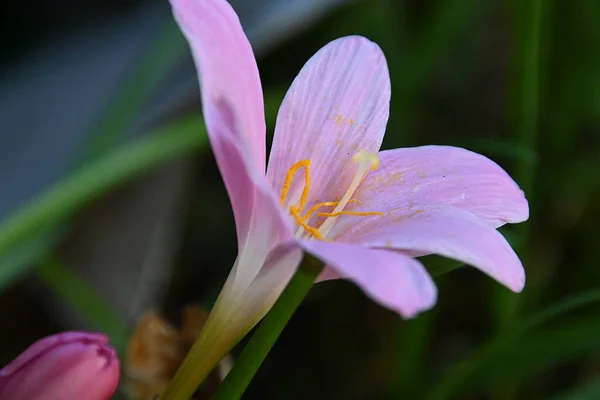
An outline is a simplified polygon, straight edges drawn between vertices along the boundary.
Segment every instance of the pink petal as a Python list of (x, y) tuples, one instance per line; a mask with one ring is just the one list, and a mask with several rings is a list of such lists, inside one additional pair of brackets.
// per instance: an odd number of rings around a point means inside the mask
[(374, 247), (382, 247), (427, 254), (433, 253), (458, 260), (475, 267), (497, 280), (515, 292), (521, 292), (525, 283), (525, 275), (523, 267), (519, 259), (504, 237), (488, 223), (469, 212), (453, 206), (441, 206), (439, 207), (425, 207), (419, 210), (399, 209), (381, 217), (371, 217), (364, 219), (353, 228), (336, 238), (340, 241)]
[[(371, 211), (412, 210), (434, 205), (450, 205), (469, 211), (496, 227), (509, 223), (517, 223), (527, 220), (529, 213), (528, 203), (522, 191), (509, 175), (499, 166), (489, 159), (479, 154), (460, 148), (445, 146), (424, 146), (379, 152), (380, 164), (378, 169), (369, 173), (353, 197), (358, 201), (347, 210), (358, 211)], [(357, 223), (356, 217), (348, 216), (341, 216), (334, 227), (338, 233)]]
[(258, 196), (255, 192), (255, 186), (269, 187), (264, 177), (265, 161), (265, 127), (263, 98), (257, 66), (249, 43), (242, 29), (238, 18), (229, 4), (223, 0), (171, 0), (175, 17), (188, 40), (197, 66), (200, 81), (204, 115), (211, 144), (233, 207), (238, 233), (238, 242), (240, 246), (248, 235), (250, 224)]
[(13, 373), (19, 369), (25, 366), (34, 359), (38, 358), (45, 353), (51, 351), (56, 347), (78, 341), (85, 342), (95, 343), (102, 346), (108, 345), (108, 337), (104, 334), (75, 331), (67, 331), (40, 339), (29, 347), (9, 364), (0, 371), (0, 378)]
[(413, 317), (420, 312), (429, 309), (435, 304), (437, 296), (437, 290), (431, 278), (423, 266), (416, 260), (404, 254), (383, 250), (370, 249), (352, 245), (314, 240), (305, 240), (300, 243), (307, 251), (328, 264), (339, 276), (352, 281), (360, 287), (371, 298), (378, 303), (398, 313), (407, 318)]
[(77, 399), (104, 400), (110, 398), (115, 391), (119, 382), (120, 368), (119, 361), (114, 350), (109, 346), (107, 338), (103, 335), (80, 332), (65, 332), (42, 339), (27, 349), (16, 359), (0, 371), (0, 398), (16, 400), (38, 400), (49, 399), (64, 400)]
[[(241, 147), (249, 154), (254, 166), (258, 171), (265, 172), (265, 126), (263, 97), (258, 68), (249, 42), (243, 31), (236, 13), (225, 0), (171, 0), (174, 15), (179, 25), (189, 42), (197, 68), (199, 79), (202, 85), (202, 95), (204, 114), (211, 140), (220, 135), (230, 135), (235, 137)], [(220, 126), (224, 121), (229, 123), (224, 127)]]
[(251, 219), (248, 233), (238, 251), (238, 256), (229, 278), (234, 277), (235, 286), (246, 289), (261, 272), (275, 248), (282, 244), (293, 241), (293, 234), (291, 222), (283, 213), (283, 211), (274, 197), (270, 187), (262, 187), (256, 186), (254, 193), (254, 206), (251, 212)]
[[(248, 164), (244, 160), (244, 154), (237, 144), (228, 137), (221, 136), (213, 144), (214, 153), (228, 154), (221, 159), (219, 164), (232, 205), (235, 218), (239, 252), (251, 242), (251, 247), (270, 250), (280, 241), (289, 239), (292, 235), (291, 222), (284, 214), (272, 189), (265, 177), (252, 168), (248, 168)], [(259, 264), (254, 268), (261, 268)], [(225, 179), (226, 173), (229, 178)]]
[[(308, 205), (317, 201), (338, 200), (345, 192), (356, 169), (352, 156), (361, 149), (370, 152), (379, 151), (389, 114), (390, 83), (386, 60), (380, 48), (374, 43), (362, 37), (352, 36), (332, 41), (320, 50), (308, 61), (294, 81), (285, 98), (279, 111), (272, 148), (269, 160), (267, 175), (276, 190), (281, 192), (286, 173), (295, 162), (305, 159), (312, 160), (311, 172), (312, 182)], [(289, 205), (297, 200), (304, 185), (300, 175), (294, 182), (290, 190)]]
[(253, 314), (257, 316), (256, 323), (268, 312), (285, 288), (297, 269), (303, 257), (303, 252), (296, 242), (286, 242), (280, 244), (270, 252), (260, 271), (244, 294), (244, 307), (247, 310), (243, 313)]

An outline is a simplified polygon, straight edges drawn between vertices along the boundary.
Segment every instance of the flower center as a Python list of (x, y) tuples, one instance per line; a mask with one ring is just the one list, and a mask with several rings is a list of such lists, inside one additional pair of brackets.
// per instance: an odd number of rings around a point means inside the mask
[[(285, 203), (294, 177), (299, 170), (304, 168), (304, 185), (301, 196), (299, 201), (289, 207), (290, 214), (299, 228), (296, 232), (296, 237), (300, 237), (309, 238), (313, 237), (320, 240), (327, 240), (326, 236), (331, 230), (337, 218), (341, 215), (370, 216), (375, 215), (384, 215), (383, 212), (375, 211), (363, 212), (347, 211), (343, 209), (348, 205), (357, 201), (350, 198), (371, 169), (376, 169), (379, 164), (379, 159), (376, 153), (368, 153), (361, 150), (353, 156), (352, 160), (359, 164), (356, 172), (345, 193), (339, 201), (326, 201), (315, 204), (302, 215), (310, 190), (311, 179), (310, 168), (312, 161), (307, 159), (296, 162), (288, 171), (285, 177), (280, 199), (282, 207), (285, 207)], [(327, 217), (324, 221), (316, 226), (309, 226), (308, 221), (315, 212), (321, 217)], [(316, 212), (323, 207), (334, 207), (330, 212)]]

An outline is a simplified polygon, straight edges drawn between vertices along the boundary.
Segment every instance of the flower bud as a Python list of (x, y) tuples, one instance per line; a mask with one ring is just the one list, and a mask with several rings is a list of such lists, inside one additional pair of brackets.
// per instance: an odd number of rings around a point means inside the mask
[(75, 399), (108, 400), (115, 391), (119, 381), (120, 363), (115, 352), (108, 344), (108, 339), (105, 335), (92, 333), (71, 331), (58, 334), (41, 339), (32, 345), (0, 371), (0, 400), (71, 400)]

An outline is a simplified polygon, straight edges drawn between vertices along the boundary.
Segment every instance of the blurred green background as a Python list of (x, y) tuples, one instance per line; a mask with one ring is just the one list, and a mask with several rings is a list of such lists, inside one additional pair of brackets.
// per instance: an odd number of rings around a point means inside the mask
[[(600, 0), (570, 2), (555, 0), (488, 1), (478, 0), (378, 0), (332, 1), (324, 8), (305, 1), (262, 1), (235, 4), (257, 54), (265, 93), (269, 135), (284, 92), (307, 59), (332, 38), (359, 33), (378, 43), (387, 56), (392, 82), (391, 113), (384, 148), (437, 144), (457, 145), (485, 154), (507, 169), (523, 188), (530, 202), (530, 221), (501, 229), (519, 253), (528, 275), (524, 293), (516, 296), (473, 269), (434, 256), (423, 259), (441, 289), (437, 307), (408, 322), (370, 302), (357, 288), (343, 281), (318, 284), (290, 322), (244, 397), (250, 399), (600, 399), (600, 234)], [(127, 63), (88, 123), (75, 130), (73, 145), (63, 144), (60, 132), (40, 142), (25, 124), (36, 118), (47, 106), (24, 106), (23, 118), (3, 123), (0, 138), (0, 175), (3, 198), (17, 192), (24, 194), (0, 210), (0, 363), (5, 364), (37, 338), (68, 328), (106, 331), (122, 354), (132, 327), (144, 312), (156, 308), (176, 322), (184, 305), (196, 302), (210, 308), (236, 256), (235, 231), (228, 199), (207, 143), (187, 47), (164, 6), (158, 8), (135, 57)], [(27, 55), (49, 36), (54, 43), (36, 63), (55, 60), (62, 44), (83, 30), (115, 23), (128, 42), (136, 36), (135, 11), (150, 1), (94, 2), (70, 9), (69, 2), (49, 3), (67, 11), (53, 23), (42, 6), (27, 20), (24, 6), (13, 5), (5, 15), (2, 68), (7, 73), (19, 68), (27, 82)], [(29, 190), (21, 168), (26, 168), (32, 177), (48, 168), (38, 157), (61, 148), (61, 171)], [(83, 96), (96, 79), (92, 70), (82, 72), (89, 87), (64, 80), (60, 88)], [(121, 36), (109, 35), (87, 43), (87, 47), (110, 48)], [(188, 89), (165, 95), (180, 75)], [(14, 101), (5, 85), (0, 85), (3, 105)], [(53, 114), (57, 121), (70, 121), (70, 110)], [(27, 100), (39, 96), (36, 87), (24, 91)], [(15, 158), (20, 150), (34, 150), (26, 160)], [(76, 49), (67, 66), (80, 63)]]

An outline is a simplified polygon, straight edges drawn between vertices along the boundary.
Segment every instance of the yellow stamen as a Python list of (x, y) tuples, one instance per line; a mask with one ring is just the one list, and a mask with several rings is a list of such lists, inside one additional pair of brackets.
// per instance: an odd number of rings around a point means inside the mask
[(305, 186), (301, 198), (300, 205), (298, 211), (301, 212), (304, 207), (306, 203), (310, 188), (310, 170), (311, 160), (305, 159), (307, 160), (301, 160), (297, 162), (290, 168), (286, 174), (281, 195), (280, 200), (282, 206), (284, 206), (286, 198), (288, 194), (293, 179), (296, 173), (300, 168), (305, 167), (305, 173), (304, 175), (305, 179)]
[(306, 230), (306, 231), (311, 233), (316, 238), (321, 240), (325, 240), (325, 239), (318, 229), (310, 226), (303, 220), (302, 220), (296, 207), (291, 207), (290, 210), (291, 215), (293, 216), (296, 221), (296, 223)]
[[(301, 218), (302, 221), (306, 221), (316, 210), (322, 207), (331, 206), (336, 206), (340, 203), (338, 202), (333, 202), (329, 201), (331, 202), (325, 202), (319, 203), (311, 207), (307, 213)], [(318, 213), (319, 216), (322, 213)]]
[(376, 215), (383, 216), (384, 214), (385, 213), (376, 211), (370, 212), (364, 212), (342, 211), (338, 211), (340, 212), (332, 213), (326, 213), (322, 212), (317, 214), (318, 216), (335, 217), (342, 215), (346, 215), (365, 216), (369, 216)]
[[(303, 237), (308, 238), (313, 237), (320, 240), (327, 240), (325, 237), (333, 225), (336, 217), (341, 215), (372, 216), (374, 215), (383, 216), (384, 212), (374, 211), (363, 212), (353, 211), (343, 211), (346, 206), (357, 201), (351, 197), (368, 173), (369, 169), (376, 169), (379, 164), (379, 159), (376, 153), (368, 153), (362, 150), (353, 156), (353, 161), (358, 162), (358, 167), (352, 180), (346, 192), (342, 197), (340, 201), (333, 201), (321, 202), (314, 205), (302, 216), (300, 214), (306, 205), (308, 196), (310, 192), (310, 183), (311, 178), (310, 173), (311, 160), (307, 159), (296, 162), (287, 172), (284, 181), (280, 199), (281, 205), (285, 208), (285, 203), (291, 187), (294, 177), (300, 168), (305, 167), (304, 176), (305, 184), (298, 204), (291, 205), (289, 209), (291, 215), (299, 227), (296, 233), (296, 237)], [(316, 212), (318, 216), (327, 217), (324, 221), (319, 221), (316, 227), (312, 227), (306, 222)], [(320, 207), (335, 207), (331, 212), (317, 212)], [(294, 197), (294, 204), (297, 200)], [(297, 196), (296, 192), (293, 196)]]

